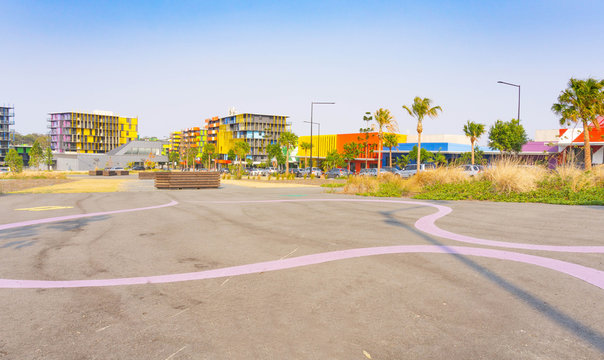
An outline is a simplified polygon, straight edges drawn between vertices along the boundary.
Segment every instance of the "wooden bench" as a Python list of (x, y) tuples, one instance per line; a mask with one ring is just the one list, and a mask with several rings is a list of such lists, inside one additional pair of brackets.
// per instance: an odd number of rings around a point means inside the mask
[(145, 171), (147, 172), (139, 172), (138, 175), (138, 179), (144, 180), (155, 179), (155, 174), (158, 172)]
[(216, 172), (156, 172), (155, 181), (155, 187), (159, 189), (190, 189), (213, 188), (218, 188), (220, 185), (220, 173)]

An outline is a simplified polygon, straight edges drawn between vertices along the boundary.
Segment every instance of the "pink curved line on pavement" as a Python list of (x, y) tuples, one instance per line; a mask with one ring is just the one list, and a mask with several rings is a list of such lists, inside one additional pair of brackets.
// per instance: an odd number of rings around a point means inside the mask
[(165, 204), (146, 207), (126, 209), (109, 211), (92, 213), (80, 214), (55, 217), (40, 219), (31, 220), (13, 223), (5, 224), (0, 225), (0, 231), (3, 230), (20, 227), (62, 221), (78, 219), (82, 218), (106, 215), (139, 211), (156, 209), (161, 208), (173, 206), (179, 203), (176, 201), (172, 201)]
[(142, 277), (89, 280), (55, 281), (0, 279), (0, 288), (62, 288), (97, 287), (127, 285), (168, 283), (236, 276), (288, 269), (346, 259), (377, 255), (411, 253), (459, 254), (506, 260), (535, 265), (557, 271), (580, 279), (604, 290), (604, 272), (599, 270), (555, 259), (500, 250), (465, 247), (456, 247), (429, 245), (406, 245), (404, 246), (394, 246), (352, 249), (315, 254), (280, 260), (269, 261), (198, 272)]
[(476, 238), (447, 231), (440, 228), (435, 224), (436, 221), (452, 212), (452, 209), (446, 206), (425, 202), (396, 200), (376, 199), (281, 199), (277, 200), (257, 200), (235, 201), (217, 201), (212, 203), (263, 203), (286, 202), (368, 202), (408, 204), (433, 207), (438, 210), (436, 213), (422, 217), (416, 221), (415, 226), (418, 229), (429, 234), (456, 241), (472, 244), (517, 249), (578, 253), (604, 253), (604, 246), (575, 246), (553, 245), (541, 245), (498, 241)]

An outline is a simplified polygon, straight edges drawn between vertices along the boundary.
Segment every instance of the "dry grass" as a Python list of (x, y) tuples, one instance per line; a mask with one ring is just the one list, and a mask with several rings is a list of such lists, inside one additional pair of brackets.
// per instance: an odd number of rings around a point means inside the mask
[(354, 194), (374, 194), (392, 191), (396, 192), (397, 191), (404, 194), (408, 193), (409, 189), (408, 181), (390, 173), (383, 173), (379, 177), (367, 176), (351, 176), (347, 182), (343, 189), (343, 193)]
[(130, 180), (122, 179), (84, 179), (70, 182), (47, 186), (35, 187), (23, 190), (11, 192), (14, 193), (83, 193), (106, 192), (111, 192), (124, 191), (123, 183)]
[(64, 172), (44, 171), (27, 170), (20, 173), (13, 174), (9, 172), (7, 173), (0, 173), (0, 179), (66, 179), (66, 175)]
[(422, 171), (417, 175), (413, 176), (409, 179), (409, 184), (411, 187), (420, 189), (425, 186), (440, 184), (458, 183), (470, 180), (470, 177), (461, 169), (457, 167), (437, 167), (439, 168)]
[(498, 192), (510, 193), (513, 192), (528, 192), (536, 189), (539, 182), (545, 179), (548, 174), (548, 170), (543, 166), (532, 165), (530, 166), (521, 164), (519, 161), (511, 159), (505, 159), (495, 162), (492, 166), (487, 168), (484, 172), (480, 174), (479, 178), (492, 182)]
[(571, 165), (564, 165), (556, 168), (552, 175), (559, 178), (559, 181), (566, 186), (567, 186), (573, 191), (578, 191), (596, 186), (604, 186), (604, 165), (594, 166), (590, 172), (586, 172), (581, 169)]

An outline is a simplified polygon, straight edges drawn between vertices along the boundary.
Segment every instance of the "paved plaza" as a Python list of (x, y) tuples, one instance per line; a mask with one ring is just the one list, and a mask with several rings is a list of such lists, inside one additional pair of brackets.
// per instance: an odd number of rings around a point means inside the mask
[(0, 307), (0, 359), (491, 359), (600, 359), (604, 358), (604, 207), (592, 207), (480, 202), (431, 202), (414, 200), (359, 197), (326, 193), (319, 187), (252, 188), (230, 184), (211, 190), (158, 191), (142, 183), (123, 192), (52, 194), (17, 194), (0, 196)]

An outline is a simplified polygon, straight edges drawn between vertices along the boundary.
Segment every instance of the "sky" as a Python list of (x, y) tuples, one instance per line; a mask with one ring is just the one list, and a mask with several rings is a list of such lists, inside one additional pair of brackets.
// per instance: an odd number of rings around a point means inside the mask
[(205, 118), (228, 115), (228, 109), (235, 106), (236, 112), (287, 115), (297, 135), (308, 135), (311, 101), (334, 101), (334, 105), (315, 105), (313, 119), (321, 124), (321, 134), (355, 133), (364, 125), (363, 114), (382, 108), (391, 110), (401, 133), (415, 133), (416, 122), (401, 107), (412, 103), (415, 96), (427, 97), (444, 110), (437, 118), (424, 120), (424, 134), (462, 134), (463, 125), (469, 120), (490, 126), (498, 119), (507, 121), (517, 116), (518, 88), (496, 83), (500, 80), (521, 85), (521, 121), (531, 139), (537, 129), (558, 129), (558, 118), (549, 110), (570, 78), (604, 78), (604, 24), (599, 17), (604, 11), (604, 0), (539, 0), (336, 1), (13, 1), (1, 0), (0, 38), (2, 42), (0, 104), (15, 105), (15, 130), (21, 133), (46, 132), (49, 112), (107, 110), (123, 116), (139, 116), (139, 136), (168, 137), (170, 132), (203, 124)]

